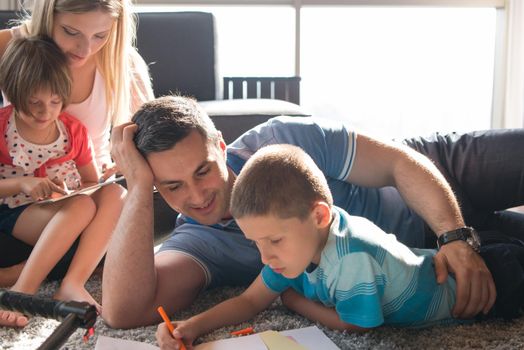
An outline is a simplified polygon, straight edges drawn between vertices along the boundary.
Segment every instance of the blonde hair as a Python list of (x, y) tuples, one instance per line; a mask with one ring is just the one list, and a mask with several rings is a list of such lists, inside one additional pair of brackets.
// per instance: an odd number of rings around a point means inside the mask
[(58, 95), (63, 103), (63, 109), (67, 105), (70, 95), (72, 82), (69, 74), (69, 70), (66, 56), (54, 42), (49, 37), (40, 36), (13, 40), (8, 46), (0, 62), (0, 87), (16, 110), (22, 112), (27, 115), (31, 114), (29, 107), (29, 97), (39, 91), (47, 89), (52, 93)]
[(133, 57), (138, 56), (134, 43), (136, 38), (136, 23), (135, 16), (131, 11), (131, 0), (35, 0), (32, 6), (31, 16), (24, 19), (22, 24), (30, 36), (39, 35), (45, 35), (52, 37), (54, 18), (55, 13), (73, 13), (77, 14), (99, 10), (109, 13), (116, 20), (109, 35), (107, 42), (97, 55), (96, 60), (97, 66), (103, 77), (106, 89), (106, 98), (113, 126), (129, 119), (135, 107), (132, 92), (138, 95), (138, 99), (144, 102), (149, 99), (143, 91), (144, 88), (150, 90), (150, 86), (140, 87), (135, 77), (148, 77), (142, 80), (150, 84), (147, 66), (143, 65), (136, 66), (133, 62)]
[(309, 216), (316, 201), (323, 201), (332, 207), (333, 203), (332, 196), (325, 177), (312, 158), (299, 147), (291, 145), (271, 145), (259, 149), (246, 163), (236, 180), (232, 190), (230, 209), (232, 216), (238, 219), (247, 216), (255, 216), (274, 215), (282, 219), (295, 218), (303, 220)]

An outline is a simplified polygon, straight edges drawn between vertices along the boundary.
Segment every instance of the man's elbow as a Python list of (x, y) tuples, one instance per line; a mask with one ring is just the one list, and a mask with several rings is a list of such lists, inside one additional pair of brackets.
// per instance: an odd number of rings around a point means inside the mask
[(127, 329), (150, 325), (154, 324), (156, 320), (146, 317), (147, 313), (145, 312), (134, 312), (124, 308), (120, 308), (120, 309), (108, 307), (107, 308), (103, 306), (101, 316), (104, 321), (110, 328), (121, 329)]

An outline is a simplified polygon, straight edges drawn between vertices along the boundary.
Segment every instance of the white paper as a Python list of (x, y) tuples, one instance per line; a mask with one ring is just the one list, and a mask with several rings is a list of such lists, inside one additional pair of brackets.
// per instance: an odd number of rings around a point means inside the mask
[(125, 178), (122, 176), (116, 178), (108, 180), (102, 183), (95, 184), (91, 186), (80, 189), (69, 193), (60, 197), (54, 198), (45, 199), (40, 201), (35, 202), (35, 203), (40, 204), (42, 204), (54, 202), (62, 200), (79, 194), (84, 194), (88, 195), (94, 192), (100, 188), (109, 184), (117, 182), (122, 180)]
[(158, 350), (159, 348), (151, 344), (134, 341), (114, 338), (99, 335), (95, 346), (95, 350)]
[[(341, 350), (316, 326), (302, 328), (279, 332), (280, 334), (292, 337), (296, 341), (308, 349), (313, 350)], [(235, 337), (202, 344), (196, 346), (194, 350), (247, 350), (268, 350), (264, 343), (258, 334), (254, 334), (247, 336)], [(158, 350), (159, 348), (146, 343), (119, 339), (103, 336), (99, 336), (94, 350)]]

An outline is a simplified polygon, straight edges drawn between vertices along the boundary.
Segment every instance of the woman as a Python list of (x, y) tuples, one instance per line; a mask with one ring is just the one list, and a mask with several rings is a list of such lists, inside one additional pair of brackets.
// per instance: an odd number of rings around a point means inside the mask
[[(144, 102), (153, 98), (153, 94), (147, 67), (133, 45), (136, 27), (129, 0), (48, 0), (34, 2), (31, 11), (31, 16), (20, 21), (19, 25), (12, 28), (0, 31), (0, 56), (3, 55), (9, 42), (14, 38), (37, 35), (49, 35), (67, 56), (73, 82), (70, 102), (65, 111), (73, 115), (85, 125), (92, 140), (97, 165), (107, 177), (115, 171), (111, 161), (109, 140), (111, 127), (129, 119), (132, 113)], [(109, 184), (92, 195), (97, 207), (95, 220), (99, 221), (101, 227), (108, 232), (112, 231), (120, 213), (125, 191), (121, 186)], [(0, 286), (8, 286), (15, 282), (29, 253), (20, 242), (1, 242), (2, 249), (9, 250), (9, 262), (1, 261), (4, 257), (0, 256), (0, 267), (14, 262), (18, 264), (0, 270)], [(21, 325), (25, 323), (18, 319), (5, 319), (0, 312), (0, 325)]]

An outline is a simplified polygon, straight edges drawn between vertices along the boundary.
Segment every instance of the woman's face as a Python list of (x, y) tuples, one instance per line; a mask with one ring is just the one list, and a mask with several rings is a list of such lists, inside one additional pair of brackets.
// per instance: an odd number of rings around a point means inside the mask
[(67, 56), (70, 67), (81, 67), (98, 53), (107, 42), (113, 25), (116, 19), (112, 17), (108, 12), (98, 10), (78, 14), (72, 13), (58, 13), (54, 15), (53, 38), (56, 43)]

